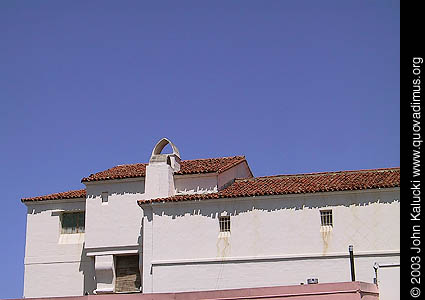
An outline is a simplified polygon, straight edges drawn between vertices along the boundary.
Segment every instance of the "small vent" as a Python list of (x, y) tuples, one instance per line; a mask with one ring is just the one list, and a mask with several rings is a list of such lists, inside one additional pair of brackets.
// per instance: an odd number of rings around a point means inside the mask
[(318, 284), (318, 278), (308, 278), (307, 280), (307, 284)]

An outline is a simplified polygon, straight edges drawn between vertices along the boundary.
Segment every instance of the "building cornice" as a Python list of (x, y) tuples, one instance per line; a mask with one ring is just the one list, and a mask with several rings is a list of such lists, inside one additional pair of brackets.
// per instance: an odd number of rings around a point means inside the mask
[(223, 203), (223, 201), (229, 202), (232, 201), (262, 200), (272, 200), (293, 199), (306, 198), (325, 197), (331, 195), (342, 195), (366, 193), (386, 193), (399, 192), (400, 187), (394, 187), (392, 188), (381, 188), (371, 189), (357, 190), (343, 191), (321, 192), (312, 193), (296, 194), (267, 195), (263, 196), (250, 196), (230, 198), (209, 199), (193, 200), (184, 201), (176, 202), (166, 202), (138, 203), (142, 208), (149, 206), (154, 207), (172, 205), (192, 205), (195, 203)]

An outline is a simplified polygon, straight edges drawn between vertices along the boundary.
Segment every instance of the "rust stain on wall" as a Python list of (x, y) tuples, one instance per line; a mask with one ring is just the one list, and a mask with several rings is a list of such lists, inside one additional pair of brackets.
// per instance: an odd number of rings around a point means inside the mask
[(327, 253), (329, 249), (329, 245), (331, 241), (332, 235), (332, 227), (330, 226), (322, 226), (320, 231), (321, 231), (322, 244), (323, 248), (322, 249), (322, 253), (325, 254)]

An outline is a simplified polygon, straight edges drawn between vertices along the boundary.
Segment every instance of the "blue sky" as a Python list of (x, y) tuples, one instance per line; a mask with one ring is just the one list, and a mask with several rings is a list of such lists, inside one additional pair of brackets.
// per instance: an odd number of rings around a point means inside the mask
[(308, 172), (388, 167), (398, 166), (400, 159), (399, 98), (400, 12), (399, 1), (92, 1), (0, 1), (0, 111), (2, 210), (0, 221), (2, 264), (0, 298), (22, 297), (26, 210), (19, 198), (83, 188), (80, 178), (119, 164), (147, 162), (155, 142), (166, 135), (179, 147), (183, 159), (245, 155), (255, 176)]

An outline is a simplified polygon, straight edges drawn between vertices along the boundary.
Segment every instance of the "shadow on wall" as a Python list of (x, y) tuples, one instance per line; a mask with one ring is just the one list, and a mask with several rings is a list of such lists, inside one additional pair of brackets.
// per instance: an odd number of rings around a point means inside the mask
[(37, 214), (42, 213), (46, 211), (51, 211), (51, 215), (54, 216), (58, 216), (64, 211), (75, 211), (79, 210), (84, 211), (85, 209), (85, 202), (80, 200), (81, 201), (75, 202), (71, 202), (65, 203), (60, 201), (63, 199), (58, 199), (60, 200), (53, 200), (58, 202), (51, 202), (47, 204), (45, 203), (40, 204), (40, 203), (30, 205), (27, 210), (27, 214)]
[(96, 198), (97, 197), (101, 197), (103, 192), (108, 192), (110, 196), (116, 196), (133, 198), (136, 197), (138, 201), (145, 192), (145, 181), (141, 179), (137, 179), (134, 181), (126, 181), (122, 182), (118, 181), (112, 182), (105, 182), (104, 184), (96, 185), (91, 185), (87, 187), (87, 200)]
[(93, 294), (93, 292), (96, 288), (95, 271), (94, 261), (94, 257), (88, 257), (87, 255), (87, 251), (85, 248), (85, 243), (83, 243), (83, 249), (81, 254), (79, 270), (81, 272), (83, 272), (84, 281), (83, 288), (83, 294)]
[[(351, 192), (272, 196), (268, 197), (252, 197), (240, 199), (219, 199), (146, 205), (145, 216), (150, 223), (154, 216), (153, 222), (157, 235), (158, 247), (156, 260), (168, 260), (170, 255), (177, 260), (193, 259), (195, 266), (199, 264), (197, 258), (251, 257), (282, 256), (297, 255), (299, 259), (310, 259), (309, 254), (314, 254), (314, 260), (319, 255), (330, 255), (346, 253), (348, 245), (355, 245), (355, 251), (397, 250), (397, 238), (394, 233), (398, 223), (390, 219), (382, 220), (397, 215), (399, 200), (399, 191), (391, 189), (386, 191), (375, 190)], [(225, 235), (220, 230), (219, 217), (224, 215), (231, 216), (232, 235)], [(333, 212), (333, 225), (323, 226), (319, 210), (331, 208)], [(173, 246), (173, 252), (159, 249), (165, 242)], [(282, 261), (286, 258), (270, 258), (270, 261)], [(201, 264), (217, 264), (216, 260)], [(192, 239), (197, 246), (190, 248)], [(242, 262), (252, 263), (248, 259)], [(295, 259), (291, 256), (288, 260)]]
[[(37, 203), (33, 204), (29, 202), (30, 205), (27, 210), (27, 214), (38, 214), (47, 211), (53, 211), (51, 215), (59, 215), (63, 211), (71, 210), (73, 211), (77, 209), (85, 210), (85, 200), (74, 201), (74, 202), (70, 199), (57, 199), (52, 201), (48, 203)], [(143, 193), (137, 192), (128, 192), (122, 191), (118, 192), (114, 192), (109, 194), (109, 196), (114, 196), (118, 195), (122, 197), (129, 197), (134, 198), (135, 204), (136, 201), (141, 199), (141, 194)], [(99, 192), (92, 195), (87, 195), (87, 200), (91, 200), (97, 197), (101, 198), (103, 192)], [(82, 205), (82, 208), (77, 207), (78, 205)], [(63, 202), (65, 201), (71, 201), (69, 202)], [(102, 191), (105, 189), (101, 189)]]
[[(187, 215), (199, 215), (216, 219), (221, 213), (225, 212), (230, 215), (234, 216), (255, 210), (271, 212), (275, 211), (286, 210), (321, 209), (321, 208), (341, 206), (349, 208), (367, 206), (373, 204), (391, 204), (399, 201), (398, 198), (394, 198), (394, 192), (362, 192), (357, 193), (350, 193), (344, 194), (340, 193), (336, 195), (326, 194), (291, 195), (273, 196), (267, 199), (263, 197), (251, 197), (229, 201), (229, 199), (202, 200), (198, 201), (169, 203), (162, 206), (156, 206), (154, 209), (154, 214), (160, 216), (169, 216), (173, 219)], [(152, 216), (147, 214), (148, 221), (151, 221)]]

